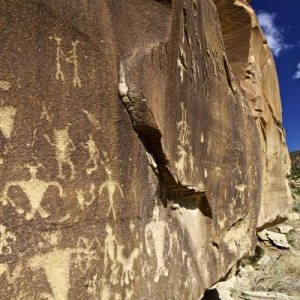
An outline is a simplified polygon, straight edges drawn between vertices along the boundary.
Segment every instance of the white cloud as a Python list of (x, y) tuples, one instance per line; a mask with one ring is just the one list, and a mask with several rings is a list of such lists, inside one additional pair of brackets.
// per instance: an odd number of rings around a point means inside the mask
[(282, 51), (287, 49), (291, 47), (288, 45), (284, 42), (283, 30), (284, 32), (283, 28), (276, 26), (275, 22), (276, 16), (277, 15), (273, 13), (263, 12), (259, 12), (258, 15), (258, 20), (264, 32), (269, 45), (274, 55), (278, 57)]
[(300, 79), (300, 63), (298, 63), (297, 67), (297, 71), (296, 72), (293, 76), (293, 79)]

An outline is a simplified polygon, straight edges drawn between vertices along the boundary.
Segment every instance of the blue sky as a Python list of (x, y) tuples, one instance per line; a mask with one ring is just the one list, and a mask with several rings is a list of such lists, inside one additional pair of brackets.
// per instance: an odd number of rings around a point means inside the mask
[(290, 151), (300, 150), (300, 0), (252, 0), (251, 4), (258, 15), (261, 24), (274, 54), (279, 78), (282, 101), (283, 109), (283, 123), (286, 131), (288, 146)]

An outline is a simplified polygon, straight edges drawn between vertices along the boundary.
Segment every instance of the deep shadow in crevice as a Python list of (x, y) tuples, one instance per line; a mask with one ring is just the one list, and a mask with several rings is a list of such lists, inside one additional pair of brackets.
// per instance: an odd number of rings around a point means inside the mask
[(221, 300), (221, 299), (217, 290), (218, 289), (210, 289), (212, 290), (207, 290), (204, 294), (201, 300)]

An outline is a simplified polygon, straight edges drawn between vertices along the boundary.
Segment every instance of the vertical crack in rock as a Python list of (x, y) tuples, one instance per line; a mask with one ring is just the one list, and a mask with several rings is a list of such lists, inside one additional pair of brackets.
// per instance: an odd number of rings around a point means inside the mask
[(119, 94), (124, 105), (130, 117), (133, 127), (145, 148), (154, 160), (156, 172), (161, 184), (162, 194), (173, 199), (177, 199), (182, 196), (184, 200), (178, 200), (176, 204), (189, 209), (199, 209), (205, 217), (213, 218), (212, 210), (209, 203), (205, 190), (198, 187), (193, 187), (182, 183), (174, 177), (167, 167), (168, 161), (164, 152), (163, 151), (161, 141), (162, 136), (157, 126), (153, 116), (146, 104), (146, 100), (141, 96), (136, 99), (131, 97), (129, 91), (130, 89), (126, 81), (126, 76), (123, 63), (121, 60), (119, 67)]

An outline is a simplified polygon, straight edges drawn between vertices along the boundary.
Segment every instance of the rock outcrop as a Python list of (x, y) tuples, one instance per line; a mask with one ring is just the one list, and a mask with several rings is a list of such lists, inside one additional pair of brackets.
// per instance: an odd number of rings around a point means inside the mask
[(261, 204), (258, 222), (258, 227), (262, 228), (277, 222), (286, 218), (292, 202), (292, 198), (289, 190), (287, 176), (291, 169), (290, 159), (286, 143), (284, 130), (282, 124), (282, 111), (278, 81), (274, 60), (266, 40), (257, 20), (255, 13), (246, 0), (215, 0), (218, 9), (224, 40), (227, 56), (234, 74), (243, 94), (246, 98), (252, 114), (256, 121), (261, 143), (261, 155), (263, 163)]
[[(248, 81), (239, 77), (226, 44), (227, 39), (218, 2), (219, 13), (213, 0), (197, 1), (114, 0), (77, 1), (49, 0), (32, 1), (13, 0), (3, 2), (0, 11), (1, 41), (0, 58), (0, 196), (1, 200), (0, 229), (0, 299), (198, 299), (206, 289), (227, 275), (237, 262), (253, 251), (260, 203), (263, 198), (261, 222), (266, 222), (267, 187), (262, 182), (262, 175), (274, 176), (280, 201), (285, 202), (282, 176), (286, 171), (282, 162), (284, 150), (279, 98), (263, 102), (267, 111), (255, 121), (247, 87), (241, 92), (237, 82), (244, 88)], [(276, 164), (272, 152), (263, 155), (259, 132), (269, 138), (279, 152)], [(270, 76), (271, 84), (277, 84), (271, 67)], [(266, 169), (266, 161), (274, 167), (274, 173)], [(237, 8), (229, 1), (232, 13)], [(271, 129), (260, 129), (260, 123)], [(252, 28), (246, 27), (250, 37)], [(258, 88), (268, 84), (260, 82)]]

